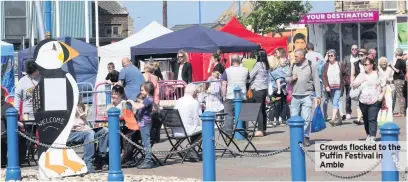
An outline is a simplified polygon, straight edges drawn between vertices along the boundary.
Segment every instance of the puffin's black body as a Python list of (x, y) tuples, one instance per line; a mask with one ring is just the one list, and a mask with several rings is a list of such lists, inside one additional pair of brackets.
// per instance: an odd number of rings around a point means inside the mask
[[(57, 138), (66, 126), (69, 121), (72, 112), (77, 112), (72, 110), (74, 105), (73, 101), (74, 99), (73, 93), (73, 89), (70, 82), (66, 77), (67, 73), (60, 69), (47, 70), (40, 67), (42, 76), (40, 81), (36, 87), (33, 94), (34, 115), (37, 123), (39, 134), (39, 141), (45, 144), (52, 145)], [(67, 110), (55, 111), (45, 111), (45, 96), (43, 88), (44, 88), (44, 80), (52, 78), (65, 78), (66, 82), (66, 91), (67, 95), (61, 95), (61, 99), (67, 99)], [(47, 148), (39, 146), (38, 156), (40, 157), (42, 153), (46, 151)], [(58, 103), (58, 100), (54, 101)]]

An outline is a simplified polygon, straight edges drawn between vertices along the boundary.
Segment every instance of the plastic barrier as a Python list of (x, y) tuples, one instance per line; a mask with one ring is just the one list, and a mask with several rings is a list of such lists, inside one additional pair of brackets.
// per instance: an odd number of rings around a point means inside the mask
[(165, 81), (160, 81), (158, 82), (160, 91), (160, 96), (159, 94), (160, 100), (160, 106), (163, 107), (173, 107), (175, 104), (177, 99), (183, 97), (184, 95), (184, 90), (186, 86), (186, 84), (184, 81), (178, 80), (163, 80)]

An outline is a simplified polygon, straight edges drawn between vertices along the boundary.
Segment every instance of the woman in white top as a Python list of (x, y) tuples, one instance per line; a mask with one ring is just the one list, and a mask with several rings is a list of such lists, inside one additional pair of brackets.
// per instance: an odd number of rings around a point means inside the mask
[(387, 85), (392, 85), (394, 71), (388, 66), (388, 62), (387, 58), (383, 57), (382, 57), (378, 60), (379, 66), (378, 70), (380, 75), (386, 80)]
[(375, 140), (377, 131), (377, 117), (382, 105), (384, 99), (385, 91), (385, 80), (377, 71), (376, 65), (373, 59), (367, 58), (364, 62), (363, 61), (364, 65), (365, 71), (361, 72), (357, 77), (351, 84), (351, 88), (357, 88), (361, 89), (359, 99), (359, 106), (363, 116), (364, 125), (367, 136), (366, 142), (367, 141), (375, 144)]

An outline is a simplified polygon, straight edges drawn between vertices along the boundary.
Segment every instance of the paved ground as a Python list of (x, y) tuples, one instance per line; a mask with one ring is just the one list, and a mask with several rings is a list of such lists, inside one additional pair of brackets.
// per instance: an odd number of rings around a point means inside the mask
[[(235, 158), (228, 156), (217, 159), (216, 164), (216, 176), (217, 180), (226, 181), (259, 181), (263, 180), (272, 181), (290, 181), (291, 177), (290, 152), (284, 152), (275, 156), (259, 158), (239, 157)], [(158, 167), (153, 169), (145, 170), (141, 170), (134, 168), (123, 169), (124, 174), (156, 175), (163, 176), (175, 176), (181, 178), (202, 178), (202, 162), (186, 162), (181, 164), (179, 159), (175, 159), (167, 162), (165, 166)], [(314, 141), (355, 141), (365, 139), (365, 133), (362, 125), (356, 126), (349, 121), (345, 121), (343, 126), (331, 127), (327, 122), (327, 128), (321, 132), (312, 134), (310, 138)], [(269, 128), (267, 131), (267, 136), (262, 138), (257, 138), (253, 141), (258, 149), (264, 152), (274, 151), (285, 148), (289, 145), (289, 126), (283, 127), (279, 126), (276, 128)], [(312, 181), (341, 181), (341, 179), (334, 178), (328, 175), (323, 172), (315, 171), (314, 165), (310, 160), (306, 158), (307, 172), (307, 180)], [(401, 128), (400, 141), (406, 141), (406, 123), (405, 118), (394, 118), (394, 122)], [(381, 172), (373, 172), (352, 181), (381, 181)], [(166, 151), (170, 149), (170, 144), (166, 141), (154, 146), (153, 150)], [(336, 174), (345, 175), (355, 174), (357, 172), (336, 172)], [(307, 148), (313, 153), (314, 147), (313, 145)], [(158, 156), (159, 158), (164, 159), (164, 156)], [(351, 180), (342, 180), (346, 182)]]

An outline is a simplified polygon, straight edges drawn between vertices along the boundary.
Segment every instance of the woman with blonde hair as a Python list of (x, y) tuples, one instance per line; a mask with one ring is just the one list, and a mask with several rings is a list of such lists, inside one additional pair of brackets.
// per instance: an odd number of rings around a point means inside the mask
[(192, 67), (187, 58), (187, 53), (183, 50), (179, 50), (177, 55), (178, 65), (177, 63), (176, 68), (174, 71), (175, 79), (177, 80), (181, 80), (185, 82), (188, 84), (192, 82)]
[(160, 69), (160, 63), (157, 61), (153, 61), (152, 64), (154, 67), (153, 75), (157, 76), (159, 79), (159, 80), (163, 80), (163, 76)]

